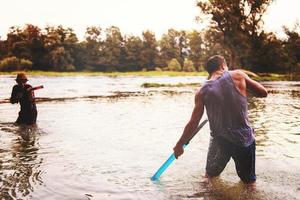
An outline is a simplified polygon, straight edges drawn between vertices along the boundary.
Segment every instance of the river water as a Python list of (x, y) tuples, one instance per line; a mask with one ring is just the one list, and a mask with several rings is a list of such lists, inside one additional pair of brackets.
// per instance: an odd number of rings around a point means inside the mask
[[(162, 163), (168, 158), (184, 127), (190, 116), (193, 106), (194, 93), (198, 87), (158, 88), (144, 88), (140, 86), (145, 82), (166, 83), (203, 83), (206, 77), (105, 77), (101, 76), (51, 77), (36, 76), (29, 79), (33, 86), (43, 84), (45, 89), (36, 91), (38, 114), (37, 127), (17, 126), (13, 124), (17, 117), (19, 106), (6, 103), (0, 103), (0, 199), (114, 199), (253, 199), (300, 199), (300, 82), (270, 82), (262, 83), (269, 89), (269, 96), (265, 98), (249, 97), (249, 108), (250, 120), (256, 131), (257, 149), (256, 171), (257, 175), (257, 183), (255, 191), (244, 187), (237, 177), (233, 161), (229, 162), (221, 176), (210, 183), (204, 181), (205, 166), (209, 137), (209, 129), (207, 124), (193, 139), (183, 155), (171, 165), (158, 182), (153, 182), (149, 179)], [(10, 95), (15, 76), (0, 76), (0, 99), (7, 99)]]

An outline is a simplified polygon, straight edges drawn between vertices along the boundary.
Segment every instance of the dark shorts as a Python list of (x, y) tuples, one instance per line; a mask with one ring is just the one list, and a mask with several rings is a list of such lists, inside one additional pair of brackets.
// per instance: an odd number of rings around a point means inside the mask
[(229, 142), (222, 138), (213, 138), (210, 142), (207, 158), (206, 168), (206, 172), (208, 176), (213, 177), (220, 175), (223, 170), (230, 159), (232, 157), (235, 163), (236, 171), (241, 180), (245, 183), (249, 183), (256, 180), (255, 167), (255, 151), (256, 147), (255, 140), (249, 147), (243, 147), (235, 145)]

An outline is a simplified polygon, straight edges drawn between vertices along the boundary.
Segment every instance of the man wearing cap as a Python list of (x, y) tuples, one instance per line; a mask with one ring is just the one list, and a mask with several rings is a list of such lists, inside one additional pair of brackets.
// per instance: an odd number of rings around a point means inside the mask
[(16, 103), (20, 103), (20, 106), (21, 110), (20, 110), (18, 118), (16, 122), (18, 124), (24, 124), (31, 125), (36, 123), (37, 113), (37, 107), (36, 109), (34, 90), (33, 90), (31, 85), (27, 84), (28, 79), (24, 73), (18, 73), (17, 76), (16, 80), (17, 84), (13, 87), (11, 95), (10, 101), (12, 104)]

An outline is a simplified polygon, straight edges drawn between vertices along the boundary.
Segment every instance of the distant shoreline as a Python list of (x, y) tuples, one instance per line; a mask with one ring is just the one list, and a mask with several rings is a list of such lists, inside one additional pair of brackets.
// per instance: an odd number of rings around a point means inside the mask
[[(25, 73), (30, 76), (105, 76), (109, 77), (128, 76), (208, 76), (208, 72), (187, 72), (167, 71), (144, 71), (122, 72), (92, 72), (86, 71), (66, 72), (44, 71), (26, 71)], [(254, 77), (252, 78), (258, 81), (300, 81), (300, 74), (294, 73), (281, 74), (277, 73), (258, 73), (259, 77)], [(15, 75), (21, 71), (15, 71), (13, 72), (0, 72), (0, 75)]]
[[(122, 72), (103, 72), (83, 71), (66, 72), (46, 71), (25, 71), (26, 74), (30, 76), (107, 76), (111, 77), (122, 76), (208, 76), (207, 72), (187, 72), (167, 71), (142, 71)], [(20, 71), (14, 71), (12, 72), (0, 72), (0, 75), (17, 75), (15, 74), (22, 72)]]

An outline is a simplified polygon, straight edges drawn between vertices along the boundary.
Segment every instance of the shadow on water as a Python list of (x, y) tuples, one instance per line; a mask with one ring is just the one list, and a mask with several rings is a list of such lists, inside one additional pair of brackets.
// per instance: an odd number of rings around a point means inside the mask
[(0, 164), (0, 199), (12, 199), (29, 198), (31, 193), (33, 192), (36, 184), (43, 184), (43, 181), (41, 179), (41, 172), (39, 169), (40, 164), (42, 163), (42, 159), (39, 158), (37, 153), (39, 149), (38, 139), (40, 132), (37, 126), (16, 126), (11, 123), (0, 123), (0, 134), (1, 140), (0, 155), (1, 159)]

